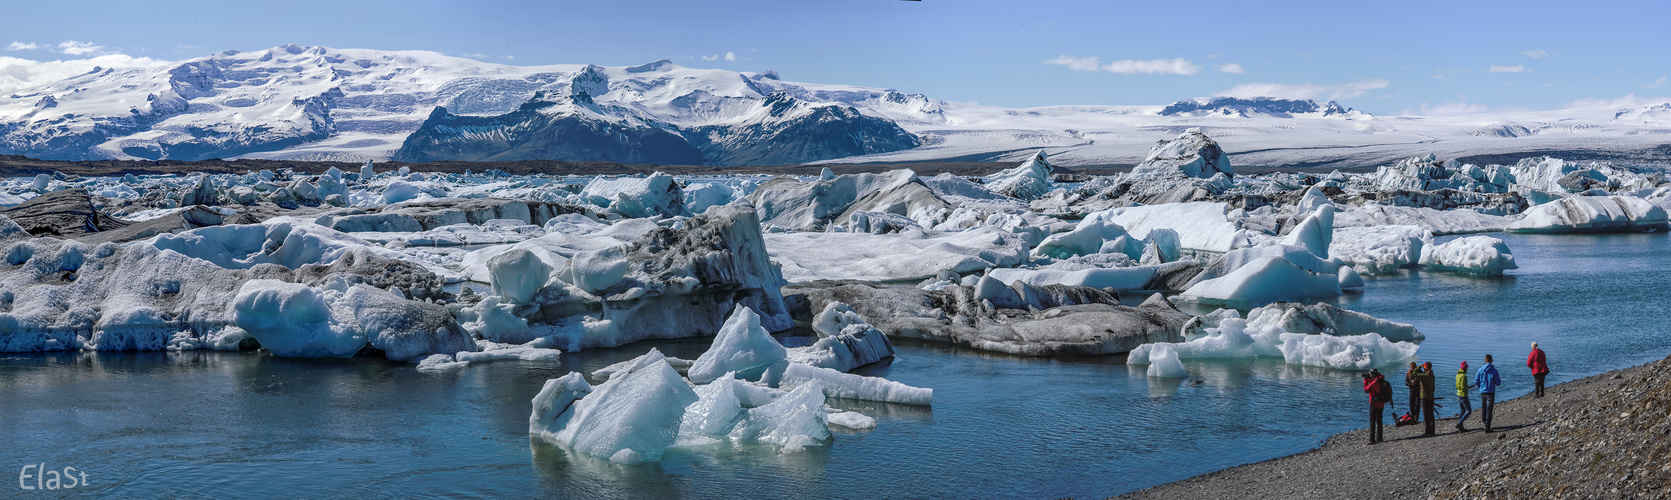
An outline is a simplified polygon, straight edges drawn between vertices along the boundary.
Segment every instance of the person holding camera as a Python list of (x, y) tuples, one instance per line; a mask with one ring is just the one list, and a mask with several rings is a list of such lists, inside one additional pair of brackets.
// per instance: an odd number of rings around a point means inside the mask
[(1363, 374), (1363, 389), (1370, 397), (1370, 417), (1369, 440), (1368, 444), (1372, 445), (1384, 441), (1384, 431), (1383, 414), (1384, 408), (1392, 399), (1392, 388), (1379, 371), (1373, 370)]

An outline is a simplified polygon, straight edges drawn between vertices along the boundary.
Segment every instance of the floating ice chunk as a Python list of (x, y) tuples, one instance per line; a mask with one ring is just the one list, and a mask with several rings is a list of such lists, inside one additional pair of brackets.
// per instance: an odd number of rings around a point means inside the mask
[(714, 183), (688, 183), (682, 191), (684, 207), (693, 214), (699, 214), (711, 207), (728, 204), (738, 196), (734, 189), (722, 183), (712, 182)]
[(1299, 213), (1315, 213), (1315, 210), (1321, 206), (1327, 204), (1332, 205), (1331, 200), (1323, 192), (1320, 186), (1312, 186), (1305, 191), (1297, 207)]
[(1365, 370), (1372, 367), (1401, 362), (1414, 357), (1418, 349), (1418, 345), (1408, 342), (1392, 342), (1374, 333), (1355, 336), (1337, 336), (1288, 333), (1281, 335), (1282, 341), (1281, 350), (1285, 363), (1348, 370)]
[(1049, 164), (1043, 151), (1039, 151), (1018, 166), (984, 177), (984, 183), (989, 191), (1024, 200), (1034, 200), (1051, 190), (1053, 167)]
[(828, 424), (835, 425), (855, 430), (872, 429), (876, 427), (877, 421), (873, 418), (856, 412), (848, 411), (832, 411), (826, 417)]
[(435, 353), (453, 353), (470, 348), (470, 338), (456, 322), (445, 306), (399, 298), (388, 292), (368, 285), (361, 284), (353, 286), (342, 299), (352, 311), (356, 322), (372, 346), (384, 351), (386, 357), (391, 360), (404, 361)]
[(514, 314), (517, 303), (502, 303), (497, 295), (489, 295), (473, 306), (461, 309), (456, 317), (466, 331), (490, 341), (501, 342), (526, 342), (536, 336), (529, 326), (527, 320)]
[(1424, 249), (1420, 264), (1430, 269), (1478, 275), (1501, 275), (1504, 270), (1517, 268), (1513, 256), (1504, 242), (1498, 238), (1486, 236), (1472, 236), (1460, 238)]
[(266, 279), (256, 279), (244, 283), (233, 300), (236, 324), (256, 338), (263, 347), (277, 356), (290, 357), (351, 357), (366, 345), (366, 339), (360, 332), (334, 317), (330, 306), (325, 297), (305, 285)]
[(566, 421), (561, 423), (557, 422), (560, 417), (565, 415), (574, 402), (584, 397), (592, 391), (592, 387), (579, 372), (570, 372), (562, 377), (547, 380), (532, 401), (532, 410), (529, 421), (529, 433), (535, 435), (541, 435), (561, 429)]
[(1526, 209), (1524, 219), (1509, 226), (1506, 231), (1514, 233), (1574, 233), (1597, 232), (1633, 232), (1663, 230), (1668, 227), (1667, 214), (1664, 209), (1643, 199), (1631, 196), (1575, 196), (1557, 200)]
[[(659, 461), (666, 448), (675, 443), (687, 407), (699, 399), (691, 388), (657, 352), (646, 355), (642, 364), (599, 385), (574, 402), (539, 433), (543, 439), (585, 454), (624, 464)], [(552, 388), (552, 395), (543, 400), (536, 398), (536, 411), (531, 416), (531, 429), (551, 413), (562, 399), (558, 394), (581, 392), (572, 380)], [(551, 408), (542, 414), (538, 408)]]
[(765, 234), (765, 247), (772, 259), (782, 266), (783, 276), (793, 282), (848, 279), (874, 281), (928, 278), (945, 269), (960, 273), (992, 268), (1010, 267), (1027, 260), (1027, 238), (992, 226), (983, 226), (971, 230), (937, 234), (918, 231), (880, 235), (865, 233), (832, 233), (812, 232)]
[(542, 338), (522, 344), (510, 344), (487, 341), (477, 341), (478, 351), (461, 351), (454, 356), (458, 361), (475, 362), (497, 360), (548, 361), (559, 361), (562, 350), (551, 348), (553, 344)]
[[(1081, 221), (1072, 231), (1047, 236), (1031, 253), (1036, 258), (1066, 259), (1074, 256), (1101, 253), (1108, 242), (1128, 235), (1125, 229), (1114, 223), (1094, 218)], [(1125, 249), (1117, 247), (1116, 251), (1124, 253)]]
[(1334, 229), (1329, 253), (1350, 265), (1361, 274), (1383, 274), (1396, 272), (1399, 268), (1418, 264), (1424, 245), (1432, 241), (1432, 233), (1418, 226), (1408, 225), (1383, 225), (1368, 227), (1338, 227)]
[(798, 452), (806, 447), (828, 440), (830, 436), (825, 407), (825, 393), (819, 381), (812, 380), (798, 386), (786, 395), (766, 405), (750, 409), (729, 434), (733, 439), (752, 439), (781, 447), (784, 453)]
[(468, 366), (469, 362), (465, 361), (456, 361), (452, 354), (432, 354), (421, 359), (418, 363), (417, 370), (428, 372), (435, 372), (461, 368)]
[(1227, 155), (1217, 143), (1197, 128), (1190, 128), (1173, 140), (1160, 140), (1150, 151), (1146, 158), (1133, 169), (1132, 176), (1153, 178), (1178, 176), (1198, 178), (1209, 178), (1221, 173), (1228, 177), (1233, 177), (1230, 162)]
[(1137, 365), (1150, 364), (1157, 349), (1164, 347), (1173, 353), (1174, 357), (1181, 359), (1238, 359), (1260, 357), (1278, 357), (1282, 355), (1279, 348), (1281, 329), (1269, 326), (1250, 327), (1247, 321), (1233, 316), (1219, 319), (1218, 327), (1206, 328), (1206, 335), (1184, 342), (1174, 343), (1152, 343), (1139, 346), (1128, 354), (1127, 363)]
[(1337, 274), (1340, 288), (1344, 291), (1353, 290), (1360, 290), (1364, 288), (1365, 283), (1362, 277), (1354, 268), (1347, 266), (1341, 266)]
[(1166, 344), (1154, 344), (1149, 354), (1149, 365), (1147, 369), (1147, 376), (1161, 378), (1179, 378), (1188, 376), (1188, 372), (1182, 364), (1177, 353)]
[(1415, 225), (1436, 235), (1496, 231), (1503, 230), (1516, 221), (1504, 216), (1484, 214), (1472, 209), (1462, 208), (1441, 211), (1426, 207), (1413, 207), (1372, 204), (1347, 207), (1336, 215), (1335, 227), (1369, 227), (1393, 225)]
[(489, 259), (487, 265), (491, 278), (490, 283), (494, 292), (502, 301), (513, 304), (527, 303), (549, 280), (552, 269), (533, 252), (525, 249), (514, 248)]
[(991, 277), (1005, 283), (1024, 283), (1031, 286), (1061, 285), (1086, 286), (1096, 288), (1113, 288), (1117, 290), (1142, 290), (1153, 280), (1157, 270), (1166, 265), (1069, 270), (1051, 269), (994, 269), (987, 274)]
[(642, 177), (618, 177), (608, 178), (601, 176), (593, 178), (580, 193), (581, 199), (587, 203), (606, 208), (623, 216), (633, 218), (664, 216), (690, 215), (684, 206), (681, 186), (665, 173), (657, 172), (651, 175)]
[(1359, 312), (1343, 309), (1327, 303), (1306, 304), (1290, 302), (1283, 302), (1256, 308), (1248, 312), (1246, 323), (1250, 328), (1261, 329), (1268, 326), (1277, 328), (1285, 332), (1347, 336), (1377, 333), (1390, 340), (1399, 341), (1418, 341), (1426, 337), (1412, 325), (1385, 320)]
[(832, 170), (828, 167), (822, 167), (819, 177), (819, 180), (827, 181), (835, 178), (835, 175)]
[(867, 323), (849, 325), (839, 334), (821, 338), (810, 346), (790, 349), (788, 359), (792, 362), (833, 369), (845, 372), (855, 368), (873, 363), (894, 355), (893, 347), (887, 337), (879, 330)]
[(1281, 240), (1284, 245), (1295, 245), (1304, 247), (1313, 254), (1320, 258), (1325, 259), (1329, 258), (1330, 245), (1333, 235), (1334, 206), (1330, 204), (1318, 207)]
[(412, 200), (423, 194), (424, 190), (419, 186), (403, 181), (394, 181), (384, 187), (381, 196), (381, 204), (386, 205)]
[(842, 372), (827, 368), (816, 367), (795, 363), (788, 363), (781, 378), (780, 387), (791, 388), (814, 381), (818, 381), (825, 396), (831, 397), (906, 404), (927, 405), (932, 403), (933, 389), (919, 388), (877, 377), (866, 377)]
[(48, 174), (42, 173), (35, 177), (31, 186), (36, 191), (44, 192), (47, 190), (48, 186), (52, 179), (52, 176)]
[(351, 251), (365, 251), (384, 256), (399, 258), (399, 254), (372, 245), (355, 237), (313, 223), (291, 218), (273, 218), (258, 224), (203, 227), (175, 234), (160, 234), (144, 243), (162, 250), (171, 250), (190, 257), (204, 260), (227, 269), (247, 269), (257, 264), (270, 263), (296, 269), (306, 264), (329, 264)]
[(737, 395), (738, 387), (743, 384), (728, 374), (708, 384), (697, 386), (694, 390), (698, 397), (696, 402), (687, 407), (680, 424), (678, 434), (678, 443), (682, 445), (696, 445), (709, 443), (732, 432), (746, 413), (741, 400)]
[(566, 281), (589, 293), (595, 293), (609, 288), (621, 282), (628, 273), (629, 265), (621, 248), (614, 247), (605, 249), (577, 252), (569, 262), (566, 271)]
[(1309, 270), (1279, 256), (1265, 256), (1243, 265), (1223, 276), (1198, 282), (1179, 295), (1179, 299), (1211, 304), (1246, 305), (1257, 305), (1283, 301), (1301, 301), (1314, 297), (1342, 296), (1338, 271), (1320, 272)]
[(837, 301), (827, 304), (823, 310), (814, 316), (811, 326), (819, 337), (828, 337), (838, 335), (848, 326), (860, 324), (868, 324), (868, 322), (847, 304)]
[[(644, 356), (612, 364), (592, 372), (593, 377), (608, 379), (619, 373), (624, 373), (643, 363)], [(650, 352), (654, 354), (653, 358), (667, 361), (677, 371), (688, 371), (695, 361), (662, 355), (658, 349), (652, 348)]]
[(747, 373), (761, 369), (787, 358), (787, 350), (760, 326), (760, 317), (751, 309), (739, 303), (718, 332), (711, 347), (697, 359), (688, 372), (689, 379), (697, 383), (707, 383), (729, 372)]
[(1087, 215), (1086, 220), (1098, 219), (1120, 225), (1135, 238), (1146, 239), (1150, 231), (1159, 228), (1166, 228), (1178, 232), (1180, 247), (1185, 251), (1222, 253), (1248, 245), (1247, 237), (1236, 224), (1226, 217), (1227, 204), (1214, 202), (1190, 202), (1116, 208)]

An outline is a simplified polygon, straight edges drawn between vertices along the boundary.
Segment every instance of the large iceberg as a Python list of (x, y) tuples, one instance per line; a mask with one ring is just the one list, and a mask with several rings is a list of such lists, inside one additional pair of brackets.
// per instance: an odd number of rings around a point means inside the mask
[(1497, 238), (1486, 236), (1469, 236), (1455, 239), (1438, 245), (1425, 247), (1420, 264), (1430, 269), (1478, 275), (1500, 275), (1506, 270), (1517, 268), (1513, 256), (1505, 243)]
[(696, 359), (688, 371), (688, 377), (695, 383), (707, 383), (728, 373), (758, 372), (785, 359), (788, 351), (760, 326), (760, 317), (752, 310), (739, 304), (719, 331), (709, 349)]
[[(1221, 320), (1218, 327), (1207, 329), (1207, 335), (1184, 342), (1148, 344), (1131, 351), (1127, 359), (1128, 364), (1145, 365), (1162, 362), (1175, 363), (1164, 359), (1170, 357), (1189, 359), (1241, 359), (1263, 357), (1279, 357), (1289, 364), (1349, 370), (1364, 370), (1378, 366), (1384, 366), (1413, 358), (1419, 347), (1411, 342), (1392, 342), (1375, 333), (1347, 336), (1294, 333), (1287, 332), (1274, 325), (1252, 326), (1242, 319), (1232, 317)], [(1151, 366), (1150, 376), (1175, 376), (1181, 366), (1157, 369)]]
[(1012, 266), (1027, 260), (1028, 242), (1026, 237), (994, 226), (983, 226), (973, 230), (933, 234), (921, 231), (881, 235), (866, 233), (778, 233), (765, 235), (765, 246), (772, 258), (782, 266), (783, 276), (791, 282), (850, 279), (880, 281), (930, 278), (945, 270), (961, 273), (988, 268)]
[(1099, 220), (1116, 224), (1135, 238), (1147, 239), (1151, 231), (1158, 229), (1170, 229), (1178, 234), (1180, 247), (1187, 251), (1220, 254), (1249, 244), (1246, 234), (1226, 216), (1228, 208), (1226, 204), (1214, 202), (1191, 202), (1184, 203), (1116, 208), (1087, 215), (1086, 220)]
[(1048, 163), (1044, 152), (1040, 151), (1017, 166), (986, 176), (983, 180), (988, 190), (992, 192), (1024, 200), (1033, 200), (1043, 195), (1051, 189), (1053, 167)]
[(828, 180), (803, 181), (788, 177), (779, 177), (762, 183), (748, 198), (759, 211), (759, 217), (764, 223), (794, 230), (822, 231), (833, 222), (847, 221), (853, 212), (883, 212), (905, 216), (912, 219), (949, 211), (950, 206), (930, 189), (909, 169), (876, 174), (866, 173), (840, 175)]
[[(576, 400), (583, 387), (574, 380), (551, 382), (540, 392), (545, 398), (535, 398), (530, 431), (549, 442), (563, 445), (585, 454), (623, 464), (630, 464), (659, 461), (666, 449), (674, 444), (687, 407), (698, 400), (698, 396), (659, 353), (653, 352), (642, 357), (629, 369), (592, 388)], [(573, 401), (555, 417), (550, 416), (565, 399)]]
[(1632, 196), (1574, 196), (1535, 206), (1527, 210), (1523, 219), (1509, 226), (1506, 231), (1514, 233), (1576, 233), (1599, 232), (1638, 232), (1663, 230), (1669, 228), (1665, 209), (1643, 199)]
[(1156, 177), (1179, 176), (1199, 178), (1208, 178), (1221, 174), (1228, 177), (1234, 177), (1228, 156), (1219, 146), (1217, 142), (1208, 137), (1199, 128), (1190, 128), (1173, 140), (1159, 140), (1144, 160), (1133, 169), (1132, 175), (1138, 177)]
[(233, 299), (236, 325), (256, 338), (263, 347), (277, 356), (292, 357), (351, 357), (367, 344), (365, 335), (333, 313), (330, 302), (324, 295), (305, 285), (268, 279), (258, 279), (245, 282)]

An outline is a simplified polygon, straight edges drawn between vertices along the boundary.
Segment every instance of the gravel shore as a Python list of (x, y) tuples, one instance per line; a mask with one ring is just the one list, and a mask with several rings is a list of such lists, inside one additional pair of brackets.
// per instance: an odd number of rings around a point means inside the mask
[[(1282, 498), (1286, 499), (1437, 498), (1671, 498), (1671, 361), (1670, 358), (1548, 387), (1545, 398), (1521, 397), (1497, 403), (1493, 434), (1481, 431), (1477, 394), (1474, 400), (1475, 412), (1466, 424), (1470, 432), (1457, 433), (1454, 418), (1439, 420), (1437, 437), (1421, 437), (1422, 426), (1385, 427), (1385, 442), (1368, 446), (1367, 428), (1334, 435), (1318, 448), (1308, 452), (1227, 469), (1127, 494), (1117, 498)], [(1454, 395), (1440, 400), (1447, 411), (1455, 411), (1455, 400)], [(1395, 408), (1402, 408), (1401, 394), (1395, 396)]]

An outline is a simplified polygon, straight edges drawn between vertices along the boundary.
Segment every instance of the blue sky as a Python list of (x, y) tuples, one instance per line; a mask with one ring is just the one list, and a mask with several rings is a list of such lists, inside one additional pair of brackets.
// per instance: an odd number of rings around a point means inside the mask
[(1018, 107), (1066, 104), (1162, 104), (1193, 96), (1236, 95), (1329, 98), (1372, 113), (1559, 108), (1577, 100), (1670, 95), (1671, 31), (1663, 28), (1671, 9), (1652, 2), (1286, 2), (1274, 7), (1260, 2), (1137, 2), (953, 0), (723, 1), (401, 1), (293, 0), (283, 2), (62, 0), (51, 2), (9, 1), (0, 33), (0, 56), (42, 61), (116, 54), (174, 61), (225, 50), (259, 50), (287, 43), (345, 48), (418, 49), (522, 65), (565, 63), (632, 65), (666, 57), (686, 66), (756, 71), (775, 69), (787, 80), (887, 87), (949, 100)]

